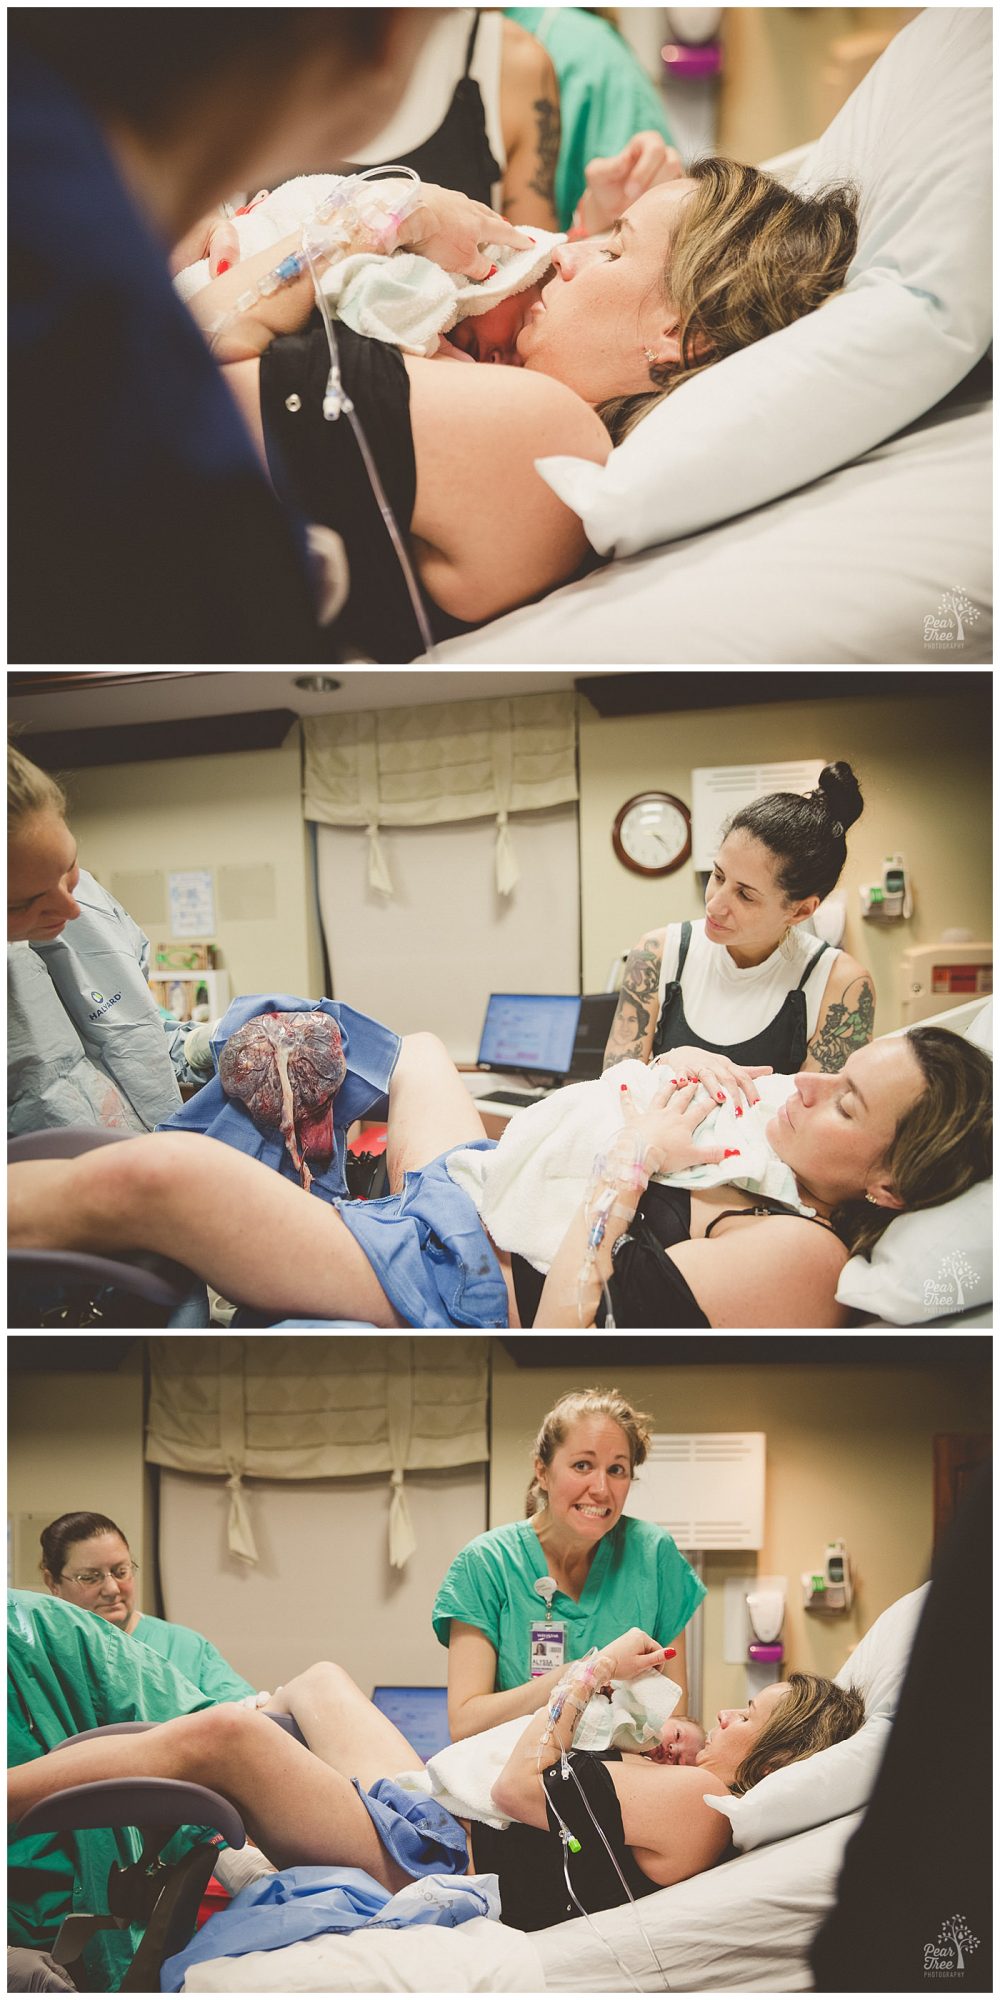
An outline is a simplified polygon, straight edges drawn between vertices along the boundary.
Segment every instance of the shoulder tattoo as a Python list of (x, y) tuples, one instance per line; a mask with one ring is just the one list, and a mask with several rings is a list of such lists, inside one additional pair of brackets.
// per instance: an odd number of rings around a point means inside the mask
[(653, 1021), (662, 960), (662, 945), (640, 944), (630, 953), (625, 966), (617, 1008), (613, 1019), (603, 1068), (626, 1059), (643, 1057), (645, 1041)]
[(829, 1005), (808, 1050), (824, 1073), (838, 1073), (852, 1052), (870, 1042), (874, 1024), (875, 1002), (873, 987), (868, 977), (862, 977), (847, 988), (841, 999)]
[(536, 133), (536, 165), (528, 188), (550, 205), (554, 205), (555, 175), (559, 152), (561, 135), (559, 106), (548, 97), (540, 97), (533, 102)]

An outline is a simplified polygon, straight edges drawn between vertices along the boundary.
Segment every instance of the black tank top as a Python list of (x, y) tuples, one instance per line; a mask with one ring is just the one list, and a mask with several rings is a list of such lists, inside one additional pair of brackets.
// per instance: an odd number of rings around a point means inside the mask
[[(260, 367), (261, 414), (270, 475), (278, 495), (298, 516), (333, 527), (343, 539), (350, 569), (350, 596), (334, 627), (327, 628), (330, 660), (340, 660), (353, 653), (381, 663), (404, 664), (425, 650), (402, 570), (369, 480), (355, 434), (346, 415), (328, 422), (322, 416), (322, 400), (329, 371), (329, 349), (318, 310), (300, 334), (277, 337), (262, 356)], [(408, 538), (416, 491), (416, 470), (409, 410), (409, 379), (400, 350), (337, 324), (336, 337), (342, 381), (354, 403), (401, 535)], [(434, 639), (440, 640), (472, 629), (450, 617), (421, 591)]]
[[(608, 1288), (616, 1329), (700, 1330), (712, 1325), (679, 1269), (666, 1253), (672, 1246), (691, 1240), (691, 1191), (654, 1181), (646, 1188), (631, 1223), (613, 1245), (612, 1272)], [(519, 1317), (526, 1328), (534, 1323), (545, 1280), (523, 1257), (513, 1252), (512, 1267)], [(771, 1197), (756, 1196), (752, 1205), (721, 1212), (705, 1229), (706, 1241), (721, 1222), (733, 1216), (762, 1218), (775, 1215), (793, 1216), (825, 1228), (830, 1226), (819, 1217), (809, 1217)], [(606, 1325), (606, 1306), (602, 1295), (594, 1323), (596, 1328)]]
[[(564, 1778), (558, 1761), (544, 1773), (548, 1832), (515, 1822), (502, 1831), (477, 1821), (470, 1826), (475, 1871), (497, 1873), (501, 1900), (501, 1923), (526, 1931), (538, 1931), (581, 1914), (567, 1889), (559, 1824), (561, 1818), (579, 1843), (578, 1851), (566, 1851), (566, 1862), (573, 1894), (589, 1914), (652, 1894), (658, 1886), (642, 1873), (625, 1841), (620, 1803), (606, 1763), (621, 1761), (620, 1751), (589, 1753), (570, 1750), (567, 1761), (569, 1775)], [(602, 1829), (628, 1888), (623, 1886), (596, 1827)]]
[(777, 1074), (794, 1075), (803, 1067), (808, 1051), (806, 998), (804, 988), (819, 959), (833, 947), (821, 941), (807, 964), (797, 987), (788, 993), (773, 1020), (757, 1034), (733, 1046), (715, 1044), (692, 1028), (685, 1015), (682, 990), (682, 976), (691, 941), (692, 924), (685, 921), (681, 927), (681, 940), (675, 979), (665, 987), (652, 1047), (652, 1056), (658, 1055), (674, 1047), (697, 1046), (714, 1053), (721, 1053), (738, 1065), (770, 1065)]
[[(368, 171), (380, 164), (410, 166), (421, 180), (464, 193), (470, 198), (492, 206), (492, 188), (502, 177), (502, 170), (492, 154), (487, 135), (486, 120), (479, 84), (470, 74), (482, 10), (475, 11), (466, 51), (464, 71), (456, 86), (443, 122), (432, 135), (409, 152), (395, 155), (386, 162), (338, 163), (329, 170), (344, 173)], [(318, 171), (314, 163), (307, 171)]]

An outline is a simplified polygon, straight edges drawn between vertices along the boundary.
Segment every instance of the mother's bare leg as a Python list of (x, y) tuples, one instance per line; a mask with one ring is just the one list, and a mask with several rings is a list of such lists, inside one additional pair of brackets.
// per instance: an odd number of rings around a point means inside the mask
[(30, 1805), (65, 1787), (102, 1779), (167, 1777), (186, 1780), (216, 1790), (237, 1806), (254, 1840), (279, 1868), (302, 1864), (355, 1866), (364, 1869), (393, 1893), (411, 1879), (383, 1850), (369, 1816), (346, 1777), (333, 1770), (262, 1715), (226, 1704), (170, 1721), (140, 1735), (101, 1738), (56, 1750), (8, 1772), (8, 1821), (20, 1821)]
[(431, 1033), (421, 1032), (404, 1037), (390, 1086), (387, 1155), (389, 1186), (394, 1193), (402, 1188), (404, 1173), (420, 1168), (451, 1147), (470, 1143), (487, 1135), (473, 1099), (440, 1039)]
[(293, 1715), (311, 1751), (343, 1776), (356, 1778), (367, 1788), (379, 1778), (419, 1769), (424, 1761), (393, 1723), (365, 1696), (343, 1668), (331, 1662), (318, 1662), (282, 1686), (263, 1706), (263, 1712)]
[(10, 1168), (8, 1178), (10, 1247), (61, 1248), (100, 1252), (148, 1249), (179, 1260), (232, 1301), (262, 1309), (356, 1319), (391, 1329), (403, 1324), (389, 1303), (363, 1251), (334, 1210), (278, 1174), (216, 1140), (188, 1133), (163, 1133), (96, 1150), (71, 1161), (22, 1162)]

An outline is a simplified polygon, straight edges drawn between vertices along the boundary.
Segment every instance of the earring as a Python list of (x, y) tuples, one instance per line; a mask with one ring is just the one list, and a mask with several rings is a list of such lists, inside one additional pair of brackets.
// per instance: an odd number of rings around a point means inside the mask
[(643, 351), (644, 358), (647, 364), (651, 366), (656, 362), (657, 357), (654, 351), (647, 346)]
[(865, 1197), (866, 1201), (876, 1206), (880, 1206), (874, 1194), (867, 1190)]

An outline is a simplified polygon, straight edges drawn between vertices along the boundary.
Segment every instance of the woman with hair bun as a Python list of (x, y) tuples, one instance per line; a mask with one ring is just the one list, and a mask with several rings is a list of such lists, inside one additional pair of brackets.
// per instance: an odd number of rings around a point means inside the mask
[(858, 780), (848, 763), (826, 765), (810, 795), (775, 793), (744, 806), (729, 820), (707, 885), (705, 919), (646, 932), (629, 955), (605, 1056), (605, 1068), (627, 1058), (666, 1061), (673, 1069), (705, 1084), (720, 1099), (726, 1091), (752, 1105), (759, 1099), (754, 1079), (764, 1073), (839, 1072), (852, 1052), (869, 1043), (874, 1031), (875, 992), (872, 974), (851, 955), (821, 941), (804, 925), (838, 882), (846, 860), (846, 834), (864, 809)]

